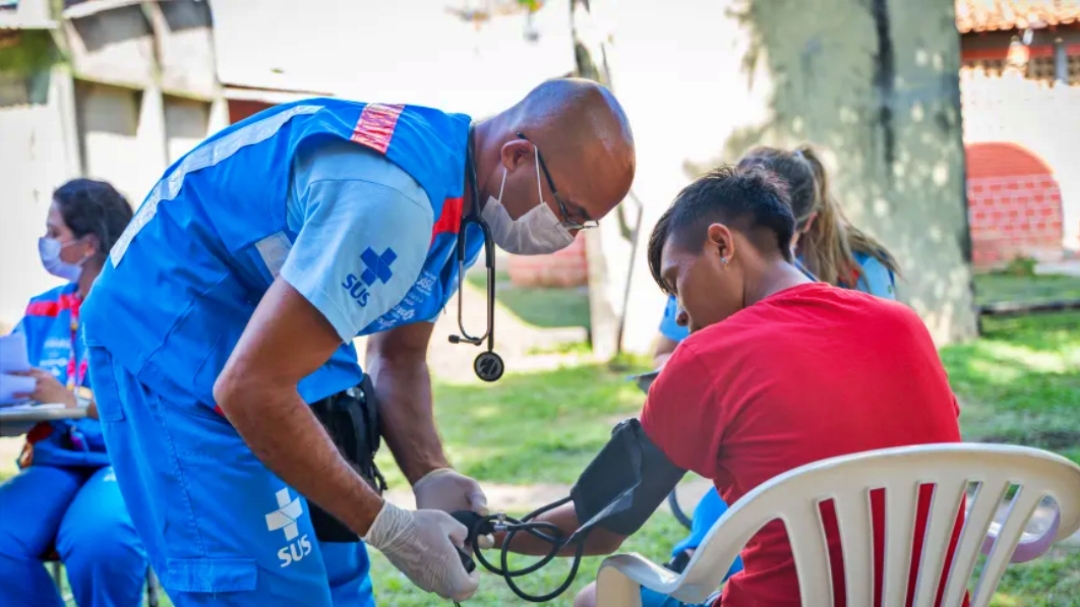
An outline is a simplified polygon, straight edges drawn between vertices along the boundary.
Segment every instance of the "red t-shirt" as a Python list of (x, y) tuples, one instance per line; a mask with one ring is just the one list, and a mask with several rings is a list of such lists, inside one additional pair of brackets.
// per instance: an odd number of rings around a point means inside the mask
[[(732, 504), (761, 483), (799, 466), (834, 456), (898, 446), (960, 441), (957, 405), (931, 337), (917, 314), (903, 305), (858, 292), (816, 283), (789, 288), (689, 336), (680, 344), (652, 386), (640, 420), (645, 431), (676, 465), (711, 479), (726, 502)], [(755, 535), (741, 552), (745, 569), (725, 583), (721, 604), (725, 607), (799, 605), (798, 578), (783, 523), (776, 519)], [(832, 504), (822, 512), (831, 551), (832, 571), (842, 571), (841, 548)], [(874, 495), (875, 547), (883, 547), (882, 493)], [(924, 487), (916, 529), (923, 529), (931, 488)], [(846, 605), (842, 575), (833, 580), (837, 606)], [(876, 551), (878, 589), (884, 551)], [(913, 554), (920, 554), (921, 533), (918, 541)]]

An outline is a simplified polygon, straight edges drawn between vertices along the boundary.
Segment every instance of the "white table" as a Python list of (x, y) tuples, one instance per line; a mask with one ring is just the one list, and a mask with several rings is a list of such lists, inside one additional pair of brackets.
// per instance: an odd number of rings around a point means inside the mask
[(85, 418), (87, 414), (87, 406), (68, 407), (49, 405), (37, 405), (28, 407), (24, 406), (0, 408), (0, 437), (7, 437), (18, 436), (26, 433), (36, 424), (40, 422), (70, 419), (72, 420)]

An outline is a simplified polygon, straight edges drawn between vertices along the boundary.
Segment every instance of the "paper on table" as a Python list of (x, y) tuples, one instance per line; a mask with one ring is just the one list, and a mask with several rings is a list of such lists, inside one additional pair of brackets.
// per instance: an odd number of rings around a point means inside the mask
[(25, 335), (21, 333), (15, 333), (8, 335), (0, 336), (0, 373), (20, 372), (29, 371), (31, 367), (28, 361), (26, 339)]
[(27, 402), (29, 398), (16, 398), (15, 395), (22, 393), (32, 393), (36, 387), (36, 378), (33, 377), (13, 375), (5, 373), (0, 373), (0, 406), (16, 404)]
[(4, 414), (10, 414), (19, 412), (63, 409), (67, 407), (63, 404), (56, 403), (58, 404), (23, 404), (3, 407)]
[(23, 404), (3, 407), (4, 414), (8, 414), (20, 412), (50, 410), (63, 409), (68, 408), (63, 404), (37, 404), (32, 403), (28, 404)]

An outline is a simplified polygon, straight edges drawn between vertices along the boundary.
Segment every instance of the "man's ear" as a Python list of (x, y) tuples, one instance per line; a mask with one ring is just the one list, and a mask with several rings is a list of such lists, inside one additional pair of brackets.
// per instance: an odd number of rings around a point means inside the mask
[(513, 170), (521, 163), (525, 161), (531, 161), (535, 153), (534, 147), (529, 141), (521, 139), (512, 139), (503, 144), (500, 150), (500, 160), (503, 166), (509, 171)]
[(732, 233), (728, 227), (721, 223), (713, 223), (708, 227), (706, 243), (706, 247), (713, 249), (720, 258), (721, 263), (727, 264), (731, 262), (736, 252), (735, 240)]
[(800, 231), (803, 235), (809, 232), (818, 214), (817, 212), (813, 212), (808, 218), (804, 227)]

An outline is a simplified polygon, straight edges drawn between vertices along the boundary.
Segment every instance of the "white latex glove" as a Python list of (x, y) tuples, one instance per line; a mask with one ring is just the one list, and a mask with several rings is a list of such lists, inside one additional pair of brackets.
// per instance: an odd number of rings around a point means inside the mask
[(401, 571), (418, 587), (428, 592), (432, 592), (443, 598), (460, 602), (472, 596), (479, 587), (479, 569), (468, 575), (465, 570), (456, 547), (463, 546), (468, 530), (445, 512), (429, 510), (406, 511), (385, 501), (383, 506), (364, 538), (366, 543), (380, 551), (395, 567)]
[(417, 481), (413, 486), (417, 509), (434, 509), (452, 513), (461, 510), (471, 510), (483, 516), (488, 515), (487, 500), (478, 482), (449, 468), (440, 468), (430, 472)]
[[(416, 482), (413, 487), (417, 508), (439, 510), (451, 513), (463, 510), (471, 510), (483, 516), (489, 515), (486, 498), (478, 482), (449, 468), (440, 468), (430, 472)], [(492, 535), (479, 536), (477, 544), (481, 548), (490, 548), (495, 544)]]

